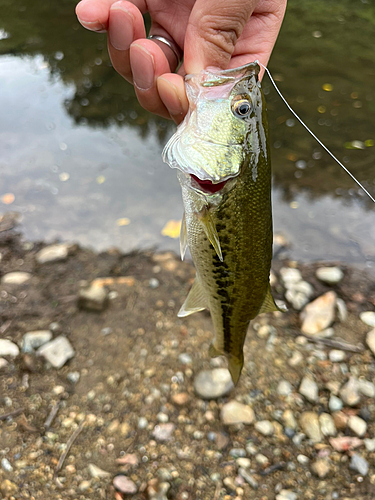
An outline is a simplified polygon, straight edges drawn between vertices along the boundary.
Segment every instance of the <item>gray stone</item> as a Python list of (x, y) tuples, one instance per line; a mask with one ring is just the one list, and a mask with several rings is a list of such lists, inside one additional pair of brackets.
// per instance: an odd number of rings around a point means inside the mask
[(246, 455), (246, 450), (242, 448), (232, 448), (229, 453), (229, 455), (235, 458), (245, 457)]
[(348, 315), (347, 308), (345, 303), (341, 298), (337, 298), (336, 303), (337, 309), (338, 319), (342, 322), (346, 321)]
[(100, 468), (96, 465), (92, 463), (89, 463), (88, 465), (88, 469), (89, 473), (92, 478), (101, 478), (110, 477), (111, 475), (112, 474)]
[(358, 382), (359, 391), (365, 396), (371, 398), (375, 398), (375, 384), (369, 381), (361, 379), (359, 379)]
[(151, 289), (155, 289), (159, 287), (160, 285), (160, 283), (158, 279), (154, 278), (150, 278), (149, 283), (149, 285)]
[(311, 467), (312, 470), (315, 475), (322, 479), (326, 477), (329, 473), (331, 469), (330, 465), (328, 461), (329, 460), (322, 458), (324, 459), (319, 459), (314, 462)]
[(5, 274), (1, 279), (1, 284), (8, 285), (6, 284), (13, 285), (19, 285), (23, 284), (28, 281), (31, 277), (32, 276), (30, 273), (24, 272), (12, 272)]
[(304, 281), (300, 281), (292, 284), (288, 284), (286, 292), (285, 297), (288, 301), (292, 305), (295, 310), (301, 310), (308, 302), (314, 293), (314, 289), (308, 282)]
[(68, 381), (74, 384), (75, 384), (79, 381), (80, 377), (80, 372), (76, 371), (72, 372), (69, 372), (67, 375), (67, 377)]
[(275, 500), (297, 500), (297, 498), (298, 498), (296, 493), (290, 490), (288, 490), (282, 489), (278, 495), (277, 494)]
[(11, 464), (8, 459), (4, 457), (4, 458), (1, 459), (1, 465), (3, 469), (7, 472), (9, 472), (13, 471), (13, 468)]
[(345, 360), (346, 358), (346, 354), (344, 351), (336, 349), (334, 349), (329, 352), (329, 358), (331, 362), (341, 362)]
[(281, 380), (278, 385), (277, 389), (277, 393), (282, 396), (289, 396), (292, 392), (293, 388), (291, 384), (287, 381), (285, 380)]
[(336, 436), (337, 432), (334, 421), (332, 417), (332, 416), (327, 413), (321, 413), (319, 417), (319, 422), (321, 431), (324, 436)]
[(347, 383), (341, 388), (340, 392), (340, 396), (344, 403), (345, 404), (351, 406), (356, 406), (360, 401), (361, 397), (359, 391), (359, 387), (357, 379), (351, 377)]
[(172, 437), (173, 431), (174, 433), (175, 425), (172, 423), (164, 423), (155, 426), (153, 431), (152, 434), (154, 438), (158, 441), (162, 442), (169, 441)]
[(192, 363), (192, 359), (190, 355), (186, 353), (181, 353), (178, 357), (179, 362), (185, 365), (193, 364)]
[(292, 284), (302, 281), (302, 276), (299, 270), (297, 269), (284, 267), (279, 270), (281, 271), (280, 272), (281, 280), (286, 288), (287, 288)]
[(0, 339), (0, 356), (9, 356), (14, 357), (18, 356), (19, 352), (19, 350), (18, 346), (14, 343), (7, 339)]
[(348, 423), (349, 428), (354, 432), (357, 436), (362, 437), (364, 436), (367, 430), (367, 424), (364, 420), (359, 417), (355, 415), (351, 415), (349, 418)]
[(37, 352), (41, 355), (55, 368), (60, 368), (70, 359), (75, 355), (73, 348), (67, 338), (63, 336), (60, 336), (55, 339), (51, 341), (39, 348)]
[(115, 476), (113, 480), (113, 485), (116, 490), (122, 493), (130, 495), (133, 494), (137, 493), (137, 487), (136, 485), (131, 479), (124, 475), (120, 474), (120, 475)]
[(330, 397), (329, 402), (329, 408), (331, 412), (334, 412), (339, 411), (342, 409), (343, 405), (343, 403), (340, 398), (332, 394)]
[(368, 474), (369, 469), (369, 465), (366, 459), (365, 459), (361, 456), (355, 453), (353, 453), (350, 463), (350, 468), (364, 476)]
[(260, 433), (265, 436), (269, 436), (273, 435), (274, 431), (274, 428), (273, 423), (267, 420), (263, 420), (255, 423), (254, 428)]
[(342, 270), (338, 267), (334, 266), (336, 267), (322, 267), (317, 269), (316, 272), (316, 277), (321, 281), (328, 284), (336, 284), (340, 282), (343, 278), (344, 275)]
[(373, 438), (374, 439), (365, 438), (364, 441), (365, 446), (367, 451), (371, 452), (375, 451), (375, 439)]
[(336, 298), (336, 292), (330, 291), (322, 295), (306, 306), (301, 314), (302, 325), (301, 328), (302, 332), (308, 334), (315, 334), (327, 328), (331, 325), (335, 318)]
[(108, 292), (105, 287), (95, 286), (91, 286), (87, 288), (80, 289), (78, 296), (78, 307), (90, 311), (103, 311), (107, 307), (109, 299), (108, 296)]
[(362, 322), (371, 327), (375, 327), (375, 312), (371, 311), (367, 311), (360, 313), (360, 315), (359, 315)]
[(60, 261), (64, 260), (68, 257), (69, 253), (69, 249), (73, 245), (64, 243), (62, 244), (56, 244), (48, 246), (39, 251), (36, 256), (36, 259), (39, 264), (43, 264), (47, 263)]
[(375, 356), (375, 329), (374, 329), (367, 333), (366, 340), (366, 342), (369, 348)]
[(318, 387), (315, 381), (310, 378), (309, 376), (305, 376), (302, 380), (300, 386), (299, 391), (307, 400), (311, 402), (315, 402), (317, 401), (319, 396), (318, 391)]
[(148, 420), (144, 417), (139, 417), (138, 422), (138, 428), (141, 429), (145, 429), (148, 425)]
[(222, 422), (226, 425), (236, 424), (240, 423), (249, 424), (253, 423), (255, 417), (253, 409), (250, 406), (242, 404), (236, 401), (230, 401), (223, 406), (221, 412), (221, 418)]
[(309, 463), (310, 459), (306, 455), (300, 454), (298, 455), (297, 456), (297, 460), (300, 464), (305, 465)]
[(37, 331), (32, 331), (27, 333), (23, 336), (22, 343), (22, 352), (27, 353), (32, 353), (36, 349), (40, 347), (48, 342), (52, 339), (52, 333), (48, 330), (41, 330)]
[(303, 412), (300, 418), (300, 424), (302, 429), (309, 438), (313, 441), (317, 443), (321, 441), (322, 439), (321, 431), (320, 430), (319, 419), (317, 414), (313, 412)]
[(211, 370), (203, 370), (195, 377), (194, 384), (194, 388), (197, 395), (203, 399), (216, 399), (227, 395), (234, 387), (228, 368), (219, 368)]
[(258, 489), (259, 485), (258, 483), (252, 475), (247, 472), (245, 468), (241, 467), (240, 467), (238, 471), (239, 475), (254, 489)]

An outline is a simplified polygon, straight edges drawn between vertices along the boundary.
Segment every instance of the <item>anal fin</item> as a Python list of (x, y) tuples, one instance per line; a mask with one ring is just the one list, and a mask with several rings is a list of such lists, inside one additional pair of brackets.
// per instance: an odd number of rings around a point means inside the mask
[(278, 311), (285, 312), (285, 309), (282, 309), (276, 305), (273, 297), (271, 293), (270, 285), (268, 285), (268, 287), (265, 298), (258, 313), (259, 314)]
[(207, 301), (205, 295), (204, 290), (197, 276), (192, 287), (183, 305), (178, 313), (178, 317), (184, 317), (207, 308)]
[(180, 250), (181, 260), (184, 260), (184, 258), (188, 244), (187, 234), (187, 230), (185, 213), (184, 212), (181, 224), (180, 239)]

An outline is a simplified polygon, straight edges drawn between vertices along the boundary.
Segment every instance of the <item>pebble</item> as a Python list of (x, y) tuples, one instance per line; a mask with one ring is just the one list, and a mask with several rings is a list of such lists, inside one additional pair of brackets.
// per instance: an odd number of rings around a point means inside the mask
[(140, 417), (138, 420), (138, 428), (141, 429), (145, 429), (148, 425), (148, 420), (144, 417)]
[(153, 436), (157, 441), (162, 442), (169, 441), (172, 437), (173, 431), (174, 433), (175, 425), (172, 423), (161, 423), (163, 424), (156, 425), (152, 433)]
[(297, 460), (300, 464), (305, 465), (309, 463), (310, 459), (306, 455), (300, 454), (298, 455), (297, 456)]
[(274, 428), (273, 423), (267, 420), (263, 420), (255, 423), (254, 428), (260, 433), (265, 436), (269, 436), (273, 435), (274, 431)]
[(366, 459), (365, 459), (361, 456), (355, 453), (354, 452), (351, 458), (350, 465), (349, 465), (351, 469), (356, 471), (360, 473), (360, 474), (364, 476), (368, 475), (369, 465)]
[(375, 439), (373, 439), (365, 438), (364, 441), (365, 446), (367, 451), (371, 452), (375, 451)]
[(321, 281), (328, 284), (336, 284), (340, 282), (343, 278), (344, 274), (342, 270), (340, 268), (335, 266), (336, 267), (322, 267), (317, 269), (316, 272), (316, 277)]
[(257, 336), (262, 339), (267, 338), (271, 335), (275, 335), (277, 332), (275, 328), (271, 325), (265, 324), (267, 325), (262, 325), (257, 331)]
[(68, 339), (64, 336), (60, 336), (55, 339), (45, 344), (39, 348), (37, 352), (45, 358), (53, 367), (58, 369), (62, 367), (65, 363), (75, 355), (75, 353)]
[(13, 468), (11, 464), (7, 458), (2, 458), (1, 461), (1, 465), (3, 469), (7, 472), (9, 472), (13, 471)]
[(295, 351), (292, 353), (292, 357), (288, 360), (288, 364), (293, 367), (297, 366), (302, 363), (302, 362), (304, 358), (300, 351)]
[(354, 432), (357, 436), (362, 437), (364, 436), (367, 430), (367, 424), (364, 420), (359, 417), (355, 415), (351, 415), (349, 418), (348, 423), (349, 428)]
[(103, 311), (107, 307), (109, 299), (108, 296), (108, 292), (105, 287), (93, 286), (88, 287), (80, 289), (78, 295), (78, 307), (85, 310), (90, 311)]
[(340, 392), (340, 396), (344, 403), (345, 404), (351, 406), (356, 406), (360, 401), (361, 397), (359, 391), (359, 385), (357, 379), (352, 376), (347, 383), (341, 388)]
[(154, 278), (150, 278), (149, 282), (149, 286), (151, 289), (155, 289), (159, 287), (160, 285), (160, 283), (158, 279)]
[(371, 327), (375, 327), (375, 312), (371, 311), (367, 311), (360, 313), (360, 315), (359, 316), (362, 322)]
[(241, 467), (240, 467), (238, 471), (239, 475), (254, 489), (256, 489), (260, 486), (259, 485), (258, 483), (252, 475), (247, 472), (245, 468)]
[(179, 362), (182, 364), (187, 365), (192, 364), (193, 361), (190, 355), (186, 353), (181, 353), (178, 357)]
[(194, 384), (194, 388), (197, 395), (203, 399), (217, 399), (229, 393), (234, 387), (228, 368), (217, 368), (212, 370), (203, 370), (195, 377)]
[(179, 406), (183, 406), (184, 405), (188, 402), (190, 398), (188, 393), (185, 392), (181, 393), (173, 394), (171, 398), (173, 403)]
[(334, 349), (329, 352), (329, 358), (331, 362), (341, 362), (345, 360), (346, 358), (346, 354), (344, 351), (336, 349)]
[(300, 281), (292, 284), (288, 284), (286, 293), (285, 294), (285, 298), (292, 304), (293, 308), (297, 310), (301, 310), (308, 302), (314, 293), (314, 289), (308, 282), (304, 281)]
[(298, 498), (296, 493), (290, 490), (288, 490), (282, 489), (278, 495), (277, 494), (275, 500), (297, 500), (297, 498)]
[(319, 415), (319, 422), (321, 431), (324, 436), (336, 436), (337, 432), (334, 421), (331, 415), (327, 413), (323, 413)]
[(103, 478), (111, 476), (111, 473), (108, 472), (100, 468), (96, 465), (92, 463), (89, 463), (88, 465), (88, 469), (89, 473), (92, 478)]
[(366, 342), (369, 348), (375, 356), (375, 329), (374, 329), (367, 333), (366, 340)]
[(343, 406), (343, 401), (342, 403), (341, 399), (334, 395), (331, 395), (329, 401), (329, 408), (331, 412), (341, 411), (339, 410), (341, 410)]
[(7, 360), (3, 358), (0, 358), (0, 370), (1, 370), (5, 369), (8, 365), (9, 364)]
[(337, 298), (336, 303), (337, 309), (338, 319), (342, 322), (346, 321), (348, 314), (347, 308), (345, 303), (342, 298)]
[(359, 379), (358, 382), (358, 387), (360, 392), (365, 396), (371, 398), (375, 398), (375, 384), (369, 381), (361, 379)]
[(333, 416), (335, 425), (338, 430), (345, 430), (347, 426), (348, 421), (348, 417), (344, 412), (340, 411), (336, 411), (332, 416)]
[(229, 455), (235, 458), (244, 457), (246, 456), (246, 450), (242, 448), (232, 448), (229, 453)]
[(166, 423), (170, 420), (169, 419), (168, 415), (162, 412), (159, 412), (156, 417), (158, 421), (158, 422), (162, 423)]
[(36, 349), (48, 342), (52, 339), (52, 332), (48, 330), (40, 330), (38, 331), (34, 331), (28, 332), (23, 336), (22, 343), (22, 352), (27, 353), (32, 353)]
[(65, 260), (68, 256), (70, 247), (71, 249), (71, 244), (64, 243), (62, 244), (56, 244), (48, 246), (39, 251), (36, 255), (36, 260), (39, 264), (43, 264), (53, 262)]
[(317, 443), (321, 441), (322, 439), (319, 423), (319, 419), (317, 414), (313, 412), (303, 412), (300, 418), (300, 424), (302, 429), (311, 440)]
[(297, 269), (293, 268), (281, 267), (280, 272), (281, 280), (287, 289), (290, 284), (297, 283), (297, 282), (302, 281), (302, 277), (301, 272)]
[(238, 457), (236, 460), (237, 465), (245, 469), (249, 468), (251, 465), (251, 461), (249, 458), (243, 457)]
[(292, 392), (293, 388), (291, 384), (287, 381), (285, 380), (281, 380), (278, 385), (277, 389), (277, 393), (282, 396), (289, 396)]
[(336, 292), (330, 291), (322, 295), (306, 306), (301, 314), (302, 325), (301, 328), (302, 332), (308, 334), (315, 334), (329, 327), (332, 323), (335, 317), (336, 297)]
[(0, 356), (10, 356), (14, 357), (18, 356), (19, 352), (20, 352), (18, 346), (14, 343), (7, 339), (0, 339)]
[(0, 492), (7, 498), (12, 495), (15, 495), (18, 491), (18, 486), (13, 482), (7, 479), (6, 479), (1, 482), (0, 487)]
[(318, 387), (315, 381), (310, 378), (309, 376), (305, 376), (302, 380), (299, 389), (299, 393), (303, 395), (307, 400), (311, 402), (315, 402), (318, 400), (319, 394)]
[(223, 483), (225, 487), (231, 491), (235, 492), (237, 487), (234, 481), (231, 477), (227, 477), (223, 479)]
[(353, 449), (362, 445), (363, 441), (357, 437), (343, 436), (342, 437), (330, 438), (330, 441), (329, 439), (331, 445), (336, 451), (343, 452)]
[(32, 276), (30, 273), (24, 272), (12, 272), (5, 274), (1, 279), (1, 284), (21, 285), (28, 281), (31, 277)]
[(250, 406), (242, 404), (236, 401), (230, 401), (223, 406), (221, 410), (221, 418), (222, 422), (226, 425), (236, 424), (240, 423), (249, 424), (253, 423), (255, 417), (253, 409)]
[(255, 457), (256, 462), (261, 465), (264, 466), (268, 464), (269, 463), (269, 459), (264, 455), (260, 453), (258, 453)]
[(331, 469), (330, 465), (327, 459), (318, 459), (312, 464), (311, 468), (314, 474), (318, 476), (318, 477), (322, 479), (326, 477), (329, 473)]
[(80, 491), (85, 492), (83, 491), (87, 491), (90, 487), (91, 485), (91, 481), (85, 480), (83, 481), (81, 481), (78, 487)]
[(129, 478), (124, 475), (120, 474), (116, 476), (115, 476), (113, 480), (113, 485), (116, 490), (120, 492), (128, 495), (137, 493), (137, 487), (135, 483)]
[(294, 430), (297, 429), (297, 422), (292, 411), (290, 409), (286, 409), (288, 410), (285, 410), (282, 417), (285, 425), (287, 427)]
[(80, 372), (76, 371), (72, 372), (69, 372), (67, 375), (67, 380), (72, 383), (75, 384), (79, 381), (80, 377)]

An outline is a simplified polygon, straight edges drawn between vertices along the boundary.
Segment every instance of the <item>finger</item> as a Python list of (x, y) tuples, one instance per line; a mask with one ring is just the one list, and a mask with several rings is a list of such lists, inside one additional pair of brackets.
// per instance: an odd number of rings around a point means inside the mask
[(140, 103), (146, 110), (164, 117), (170, 118), (169, 112), (160, 98), (156, 82), (158, 77), (166, 73), (170, 72), (169, 64), (167, 59), (161, 48), (152, 41), (145, 39), (139, 39), (132, 44), (130, 50), (130, 61), (133, 77), (133, 81), (137, 97)]
[(110, 7), (108, 29), (108, 48), (111, 61), (116, 71), (122, 75), (127, 81), (132, 82), (132, 73), (130, 65), (130, 45), (135, 40), (146, 36), (144, 23), (142, 15), (139, 9), (132, 3), (122, 0), (116, 2)]
[(149, 36), (160, 36), (164, 38), (169, 41), (173, 48), (164, 42), (155, 38), (151, 40), (159, 46), (165, 55), (170, 67), (170, 71), (173, 72), (175, 71), (181, 62), (182, 56), (182, 49), (172, 37), (162, 26), (155, 22), (153, 22), (150, 31)]
[[(76, 5), (76, 14), (80, 23), (86, 28), (93, 31), (102, 32), (108, 30), (109, 11), (111, 7), (117, 0), (83, 0)], [(132, 2), (142, 13), (146, 12), (146, 4), (144, 0), (135, 0)]]
[(229, 2), (226, 0), (197, 0), (190, 17), (185, 39), (185, 47), (184, 62), (187, 73), (197, 73), (209, 66), (219, 67), (223, 69), (227, 68), (234, 50), (236, 43), (239, 38), (257, 3), (257, 0), (233, 0)]
[(185, 90), (183, 77), (179, 75), (170, 73), (168, 74), (164, 74), (157, 79), (157, 87), (160, 98), (173, 120), (178, 124), (183, 120), (188, 110), (189, 106)]

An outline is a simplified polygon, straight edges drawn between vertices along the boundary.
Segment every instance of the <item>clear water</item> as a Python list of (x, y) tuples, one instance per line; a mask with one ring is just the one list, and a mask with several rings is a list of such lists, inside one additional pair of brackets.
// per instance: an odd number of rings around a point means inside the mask
[[(174, 129), (173, 124), (149, 114), (138, 105), (132, 89), (111, 67), (107, 57), (105, 36), (87, 32), (76, 22), (73, 1), (21, 1), (0, 0), (2, 13), (0, 24), (0, 213), (10, 210), (21, 213), (21, 229), (28, 238), (35, 240), (70, 240), (102, 250), (111, 246), (127, 250), (154, 247), (178, 251), (178, 241), (162, 235), (161, 230), (170, 219), (181, 219), (182, 201), (175, 173), (160, 161), (162, 148)], [(289, 0), (288, 12), (269, 67), (289, 103), (324, 142), (374, 195), (375, 189), (375, 55), (371, 41), (375, 39), (375, 5), (362, 1)], [(303, 260), (341, 260), (371, 267), (375, 265), (374, 205), (293, 118), (266, 79), (263, 84), (268, 103), (274, 177), (273, 181), (274, 227), (291, 242), (290, 257)]]

